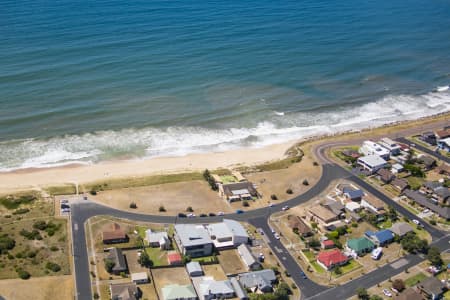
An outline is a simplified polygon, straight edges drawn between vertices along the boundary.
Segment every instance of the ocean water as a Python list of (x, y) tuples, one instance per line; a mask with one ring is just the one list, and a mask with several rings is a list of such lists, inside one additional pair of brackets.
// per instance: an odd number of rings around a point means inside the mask
[(450, 85), (450, 4), (449, 0), (335, 1), (314, 0), (294, 1), (177, 1), (66, 1), (2, 1), (0, 14), (0, 171), (32, 167), (46, 167), (76, 162), (93, 163), (105, 160), (128, 159), (263, 146), (297, 138), (362, 128), (444, 112), (450, 110), (450, 92), (432, 92), (436, 87)]

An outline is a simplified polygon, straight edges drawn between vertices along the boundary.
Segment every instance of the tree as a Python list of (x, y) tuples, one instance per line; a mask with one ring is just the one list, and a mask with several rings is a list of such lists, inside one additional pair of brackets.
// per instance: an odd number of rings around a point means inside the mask
[(286, 191), (287, 194), (293, 194), (293, 190), (290, 188), (289, 187)]
[(412, 176), (417, 177), (425, 178), (425, 174), (420, 167), (414, 165), (409, 163), (405, 163), (407, 164), (404, 164), (404, 169), (410, 172)]
[(365, 300), (369, 300), (370, 298), (368, 293), (366, 289), (362, 287), (361, 287), (356, 290), (358, 298), (359, 299)]
[(369, 299), (370, 300), (383, 300), (383, 298), (381, 296), (377, 295), (371, 295)]
[(109, 274), (110, 273), (111, 273), (115, 265), (115, 262), (110, 259), (105, 259), (104, 264), (105, 262), (105, 268)]
[(30, 278), (31, 277), (30, 273), (25, 270), (21, 269), (17, 269), (16, 271), (18, 274), (18, 275), (21, 279), (26, 280)]
[(334, 269), (334, 273), (337, 275), (341, 275), (342, 273), (341, 267), (340, 266), (336, 266)]
[(143, 251), (142, 250), (140, 257), (139, 256), (138, 262), (141, 266), (146, 267), (150, 267), (154, 264), (153, 263), (149, 256), (147, 252)]
[(393, 221), (397, 219), (398, 217), (397, 211), (395, 209), (392, 205), (389, 205), (388, 208), (388, 215), (389, 219), (391, 219)]
[(308, 243), (309, 247), (313, 248), (317, 248), (320, 247), (320, 242), (319, 240), (315, 238), (311, 238)]
[(5, 253), (9, 250), (13, 249), (15, 246), (15, 240), (11, 238), (6, 234), (2, 234), (4, 235), (0, 235), (0, 254), (4, 254)]
[(405, 289), (405, 284), (403, 280), (401, 279), (395, 279), (392, 284), (392, 287), (396, 290), (400, 292)]
[(441, 266), (443, 262), (440, 252), (439, 248), (433, 246), (431, 247), (430, 247), (427, 254), (427, 258), (433, 266)]
[(271, 200), (278, 200), (277, 196), (274, 194), (271, 195)]
[(57, 272), (61, 270), (60, 264), (59, 266), (58, 264), (51, 262), (47, 262), (46, 264), (46, 268), (53, 271), (53, 272)]
[(306, 179), (304, 179), (302, 183), (303, 185), (308, 186), (309, 184), (308, 180)]
[(409, 232), (411, 233), (408, 233), (402, 238), (400, 243), (401, 243), (403, 249), (411, 253), (420, 252), (425, 253), (428, 248), (428, 244), (427, 240), (423, 239), (421, 239), (413, 232)]
[(249, 207), (249, 204), (247, 200), (244, 200), (242, 203), (243, 206), (245, 207)]
[(135, 202), (131, 202), (129, 206), (130, 208), (135, 209), (137, 208), (137, 204)]
[(194, 211), (192, 207), (190, 206), (186, 208), (186, 211), (189, 212), (193, 212)]
[(166, 210), (164, 206), (160, 206), (159, 208), (159, 212), (166, 212)]
[(288, 300), (291, 293), (291, 292), (290, 288), (288, 284), (284, 282), (280, 282), (278, 286), (274, 294), (274, 295), (276, 298), (274, 299), (281, 300)]

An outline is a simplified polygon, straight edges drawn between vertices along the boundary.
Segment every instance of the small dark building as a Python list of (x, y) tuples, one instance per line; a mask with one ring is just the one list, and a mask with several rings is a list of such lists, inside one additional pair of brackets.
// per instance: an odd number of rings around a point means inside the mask
[(121, 226), (116, 223), (112, 224), (111, 228), (103, 231), (102, 234), (102, 239), (104, 244), (124, 243), (128, 243), (129, 239), (125, 232), (119, 227)]
[(425, 142), (433, 146), (437, 144), (437, 140), (435, 134), (432, 132), (425, 132), (421, 134), (420, 139)]

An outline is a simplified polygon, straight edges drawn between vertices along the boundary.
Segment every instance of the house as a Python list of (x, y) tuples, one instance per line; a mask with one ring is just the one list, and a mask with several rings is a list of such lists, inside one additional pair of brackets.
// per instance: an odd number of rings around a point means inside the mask
[(434, 191), (434, 195), (437, 199), (439, 203), (441, 203), (446, 204), (450, 198), (450, 192), (449, 188), (443, 186), (436, 188)]
[(235, 292), (236, 296), (239, 300), (247, 300), (249, 299), (247, 294), (246, 292), (239, 283), (235, 276), (230, 279), (230, 282)]
[(106, 259), (111, 261), (115, 263), (112, 269), (112, 273), (117, 275), (128, 270), (126, 260), (120, 248), (112, 248), (110, 249), (109, 250), (109, 254)]
[(425, 181), (420, 188), (420, 191), (425, 194), (431, 195), (434, 193), (435, 189), (442, 186), (442, 184), (438, 182), (434, 181)]
[(324, 203), (324, 206), (330, 210), (340, 218), (345, 215), (344, 214), (345, 210), (345, 206), (341, 203), (337, 201), (333, 200), (329, 200)]
[(322, 226), (324, 228), (328, 228), (334, 222), (339, 220), (339, 219), (338, 215), (337, 215), (327, 208), (319, 204), (319, 205), (312, 206), (307, 212), (310, 218), (310, 221), (315, 222)]
[(394, 240), (394, 235), (390, 230), (384, 229), (386, 230), (381, 230), (377, 232), (367, 231), (365, 232), (365, 236), (368, 238), (378, 246), (384, 246), (390, 243)]
[(111, 299), (114, 300), (135, 300), (140, 299), (142, 295), (140, 291), (135, 283), (117, 283), (115, 284), (110, 284), (109, 288), (110, 290)]
[(240, 244), (237, 249), (240, 256), (242, 260), (246, 266), (248, 270), (257, 270), (261, 268), (260, 264), (255, 258), (246, 244)]
[(131, 281), (136, 284), (144, 284), (149, 282), (149, 278), (147, 272), (140, 272), (138, 273), (132, 273), (131, 276)]
[(387, 212), (385, 210), (385, 206), (384, 202), (377, 198), (373, 196), (368, 196), (364, 198), (363, 198), (361, 202), (361, 206), (367, 209), (378, 216), (383, 215)]
[(361, 206), (358, 202), (349, 202), (345, 204), (345, 207), (346, 211), (351, 212), (358, 212), (360, 210)]
[(371, 241), (365, 237), (363, 237), (359, 238), (349, 239), (346, 244), (346, 248), (354, 253), (359, 256), (361, 256), (367, 253), (369, 253), (375, 248), (375, 244)]
[(186, 267), (187, 271), (190, 277), (194, 277), (201, 276), (204, 274), (201, 266), (199, 262), (193, 261), (192, 261), (188, 263), (187, 262)]
[(438, 141), (438, 148), (445, 151), (450, 152), (450, 137), (447, 138), (443, 139), (442, 139)]
[(435, 300), (436, 299), (440, 299), (444, 293), (447, 289), (446, 285), (440, 281), (440, 280), (435, 277), (428, 277), (421, 282), (417, 284), (417, 288), (422, 295), (429, 299)]
[(246, 181), (242, 182), (232, 183), (227, 184), (223, 184), (219, 186), (219, 194), (223, 197), (228, 201), (231, 202), (245, 200), (252, 200), (253, 197), (260, 197), (260, 196), (253, 184), (253, 183)]
[(155, 232), (148, 228), (145, 232), (145, 239), (148, 243), (150, 247), (158, 247), (158, 248), (167, 250), (170, 249), (170, 243), (169, 238), (167, 232)]
[(228, 219), (224, 219), (222, 223), (214, 223), (206, 226), (206, 228), (214, 245), (218, 249), (222, 249), (227, 248), (236, 247), (241, 244), (245, 243), (246, 244), (249, 240), (249, 236), (245, 228), (237, 221)]
[(404, 222), (396, 222), (398, 223), (394, 223), (389, 230), (399, 237), (402, 237), (408, 233), (414, 231), (413, 229), (408, 223)]
[(409, 188), (409, 184), (407, 180), (406, 179), (396, 178), (391, 182), (391, 184), (392, 186), (401, 193), (406, 189)]
[(175, 265), (182, 265), (183, 263), (183, 261), (181, 255), (177, 252), (170, 252), (172, 253), (168, 253), (167, 256), (168, 264), (172, 266)]
[(422, 164), (423, 164), (425, 170), (430, 170), (437, 166), (437, 163), (435, 159), (429, 156), (425, 155), (422, 155), (418, 157), (418, 161)]
[(103, 244), (126, 243), (130, 240), (129, 239), (125, 232), (121, 228), (119, 224), (115, 223), (111, 225), (108, 228), (102, 232), (102, 238)]
[(321, 248), (324, 249), (331, 249), (335, 247), (335, 244), (333, 240), (322, 240), (321, 243)]
[(376, 172), (378, 170), (387, 167), (387, 161), (381, 157), (377, 155), (367, 155), (369, 156), (365, 156), (358, 158), (357, 163), (360, 166), (365, 170), (366, 170), (372, 174)]
[(213, 243), (209, 235), (208, 231), (205, 227), (201, 225), (189, 224), (175, 224), (175, 233), (174, 235), (175, 241), (180, 251), (184, 255), (188, 255), (191, 257), (195, 257), (208, 256), (212, 254), (213, 248)]
[(161, 290), (163, 295), (163, 300), (197, 300), (198, 298), (193, 286), (190, 284), (186, 285), (170, 284), (172, 285), (168, 285), (164, 286)]
[(420, 137), (418, 138), (425, 142), (429, 144), (434, 146), (435, 145), (437, 140), (435, 134), (432, 132), (423, 132)]
[(232, 298), (235, 296), (235, 292), (231, 283), (229, 280), (216, 281), (211, 277), (203, 277), (201, 281), (199, 282), (197, 292), (202, 300), (223, 299)]
[(376, 172), (377, 176), (376, 175), (377, 179), (386, 184), (390, 183), (395, 177), (389, 170), (382, 168), (384, 169), (380, 169)]
[(391, 155), (395, 156), (400, 154), (401, 149), (400, 145), (396, 142), (389, 138), (385, 137), (386, 138), (382, 138), (378, 143), (384, 148), (388, 150), (389, 150), (390, 154)]
[(365, 156), (372, 156), (374, 155), (382, 158), (388, 160), (390, 155), (390, 151), (387, 149), (376, 143), (372, 141), (364, 141), (361, 146), (359, 150), (359, 152), (363, 154)]
[(343, 150), (342, 153), (344, 156), (349, 157), (355, 159), (356, 159), (362, 155), (360, 153), (356, 151), (351, 149), (346, 149), (348, 150)]
[(298, 216), (294, 216), (290, 215), (288, 218), (289, 222), (289, 226), (293, 231), (297, 231), (299, 235), (303, 237), (307, 237), (313, 235), (313, 232), (311, 228), (304, 222), (302, 218)]
[(423, 300), (423, 298), (419, 292), (414, 288), (413, 289), (412, 287), (405, 290), (396, 297), (393, 299), (398, 300)]
[(437, 205), (433, 203), (428, 199), (424, 196), (416, 191), (411, 191), (413, 190), (406, 189), (403, 194), (412, 200), (420, 205), (429, 209), (437, 214), (441, 217), (447, 220), (450, 220), (450, 207), (444, 207)]
[(342, 191), (346, 199), (356, 202), (360, 202), (363, 196), (364, 196), (364, 192), (363, 191), (359, 189), (355, 189), (348, 187), (344, 187)]
[(335, 250), (326, 251), (322, 251), (318, 254), (317, 259), (318, 264), (322, 266), (324, 269), (329, 270), (333, 269), (334, 267), (339, 266), (346, 264), (349, 260), (349, 258), (342, 253), (339, 249), (333, 249)]
[(253, 292), (260, 291), (264, 293), (270, 292), (273, 290), (272, 286), (277, 280), (275, 273), (272, 269), (266, 269), (247, 273), (243, 273), (238, 276), (238, 280), (244, 289), (251, 289)]
[(450, 128), (446, 128), (442, 130), (440, 130), (435, 132), (436, 140), (440, 140), (445, 139), (450, 137)]
[(404, 168), (402, 164), (396, 163), (391, 166), (391, 172), (394, 174), (398, 174), (404, 171)]

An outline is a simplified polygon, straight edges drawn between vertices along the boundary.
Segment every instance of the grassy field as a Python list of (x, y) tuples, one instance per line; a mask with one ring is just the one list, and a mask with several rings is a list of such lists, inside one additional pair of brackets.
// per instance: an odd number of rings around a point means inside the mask
[(406, 178), (411, 188), (411, 189), (416, 190), (420, 188), (425, 181), (425, 179), (411, 176), (410, 176)]
[(68, 275), (66, 276), (52, 276), (36, 278), (32, 278), (26, 281), (19, 279), (9, 279), (0, 281), (0, 293), (4, 299), (25, 299), (42, 300), (65, 299), (74, 299), (74, 290), (72, 276)]
[(310, 262), (310, 263), (314, 269), (317, 273), (322, 274), (326, 272), (326, 270), (322, 267), (315, 261), (314, 261)]
[(306, 257), (307, 257), (308, 261), (313, 261), (315, 260), (315, 256), (313, 252), (312, 254), (312, 252), (308, 250), (304, 250), (303, 253)]
[(166, 251), (159, 249), (160, 248), (147, 247), (145, 250), (149, 256), (152, 262), (153, 262), (153, 266), (167, 266), (168, 264)]
[(339, 277), (350, 272), (362, 267), (358, 262), (352, 259), (346, 264), (342, 266), (341, 267), (342, 274), (338, 275), (333, 271), (333, 275), (337, 277)]
[(421, 281), (427, 278), (427, 276), (421, 272), (413, 276), (406, 279), (405, 281), (405, 285), (408, 287), (414, 286), (415, 285)]

